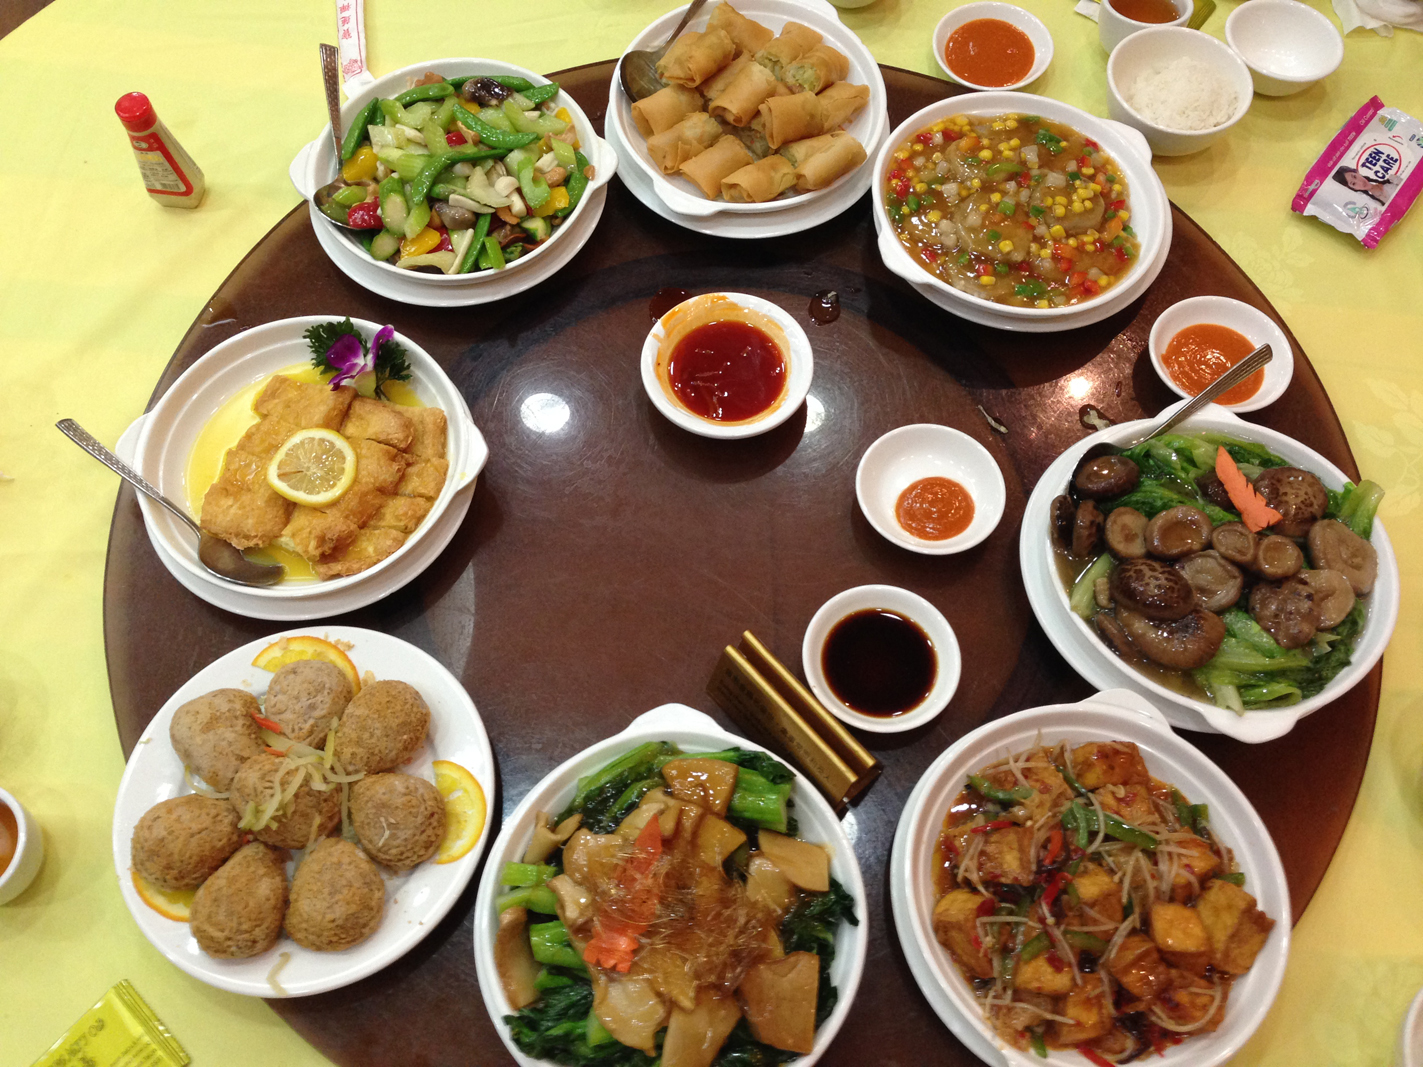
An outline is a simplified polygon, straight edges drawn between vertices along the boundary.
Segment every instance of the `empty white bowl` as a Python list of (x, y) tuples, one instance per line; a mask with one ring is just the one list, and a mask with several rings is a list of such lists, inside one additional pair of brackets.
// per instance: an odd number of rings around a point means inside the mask
[[(962, 431), (938, 424), (911, 424), (892, 430), (875, 441), (863, 454), (856, 473), (856, 493), (860, 508), (871, 525), (885, 538), (911, 551), (932, 555), (957, 554), (980, 543), (996, 528), (1005, 507), (1006, 491), (1001, 469), (985, 447)], [(948, 478), (962, 484), (974, 501), (974, 517), (962, 533), (943, 540), (926, 540), (908, 533), (896, 519), (896, 504), (902, 492), (915, 481), (936, 476)]]
[[(642, 351), (641, 369), (644, 388), (655, 407), (674, 424), (701, 436), (728, 439), (739, 439), (762, 434), (784, 423), (804, 403), (813, 375), (813, 360), (810, 342), (803, 329), (788, 312), (767, 300), (742, 293), (710, 293), (690, 298), (678, 305), (657, 321), (649, 332)], [(685, 408), (675, 397), (659, 360), (659, 354), (673, 315), (690, 306), (724, 299), (770, 318), (783, 331), (787, 343), (782, 350), (788, 365), (785, 386), (780, 399), (762, 415), (739, 422), (721, 422), (700, 416)]]
[(1333, 23), (1318, 10), (1295, 0), (1253, 0), (1237, 7), (1227, 19), (1225, 27), (1226, 41), (1248, 66), (1256, 91), (1266, 96), (1285, 96), (1301, 91), (1335, 71), (1343, 59), (1343, 40)]
[[(1046, 25), (1034, 15), (1017, 5), (996, 0), (982, 0), (957, 7), (945, 14), (935, 28), (932, 40), (935, 58), (947, 77), (956, 83), (974, 89), (1016, 90), (1028, 85), (1037, 79), (1045, 72), (1053, 57), (1053, 39)], [(1007, 22), (1023, 32), (1031, 41), (1035, 54), (1034, 61), (1028, 73), (1022, 80), (1003, 85), (990, 86), (968, 80), (952, 70), (947, 63), (946, 51), (949, 38), (955, 29), (976, 19), (995, 19)]]
[(1420, 1067), (1423, 1063), (1423, 991), (1420, 991), (1412, 1001), (1401, 1028), (1395, 1052), (1394, 1067)]
[(14, 816), (17, 828), (17, 839), (14, 853), (9, 863), (0, 875), (0, 905), (7, 903), (19, 895), (31, 884), (43, 861), (44, 849), (43, 835), (39, 825), (14, 796), (0, 788), (0, 805), (8, 807)]
[[(1181, 26), (1163, 26), (1143, 29), (1125, 38), (1113, 50), (1107, 64), (1109, 112), (1112, 118), (1136, 129), (1148, 140), (1155, 154), (1165, 156), (1186, 155), (1205, 149), (1239, 121), (1250, 108), (1254, 89), (1249, 70), (1239, 56), (1222, 42), (1207, 34)], [(1156, 124), (1127, 104), (1127, 96), (1137, 79), (1154, 67), (1165, 65), (1180, 57), (1192, 58), (1213, 69), (1236, 94), (1236, 106), (1228, 121), (1204, 130), (1185, 130)]]
[(1168, 374), (1162, 361), (1162, 356), (1177, 332), (1191, 325), (1211, 323), (1227, 327), (1246, 337), (1256, 347), (1268, 343), (1272, 349), (1272, 360), (1264, 369), (1264, 379), (1254, 396), (1238, 403), (1217, 405), (1238, 412), (1258, 410), (1277, 400), (1292, 380), (1294, 358), (1292, 349), (1284, 332), (1274, 320), (1256, 308), (1244, 302), (1220, 296), (1202, 296), (1183, 300), (1169, 307), (1154, 323), (1149, 336), (1149, 353), (1154, 368), (1165, 384), (1180, 396), (1188, 398), (1195, 395), (1180, 387)]
[(1153, 26), (1185, 26), (1194, 12), (1194, 0), (1170, 0), (1178, 13), (1177, 19), (1164, 23), (1147, 23), (1127, 18), (1111, 6), (1110, 0), (1100, 0), (1097, 6), (1097, 17), (1099, 41), (1108, 54), (1127, 36)]
[[(815, 614), (807, 627), (802, 646), (802, 667), (812, 692), (831, 713), (849, 725), (875, 733), (897, 733), (917, 728), (938, 716), (946, 707), (956, 690), (961, 675), (961, 654), (954, 631), (943, 614), (922, 596), (896, 586), (872, 584), (850, 588), (829, 599)], [(930, 639), (936, 659), (936, 675), (932, 686), (921, 702), (909, 711), (892, 717), (869, 715), (851, 708), (838, 699), (826, 680), (822, 660), (823, 649), (831, 630), (842, 620), (856, 612), (875, 609), (893, 612), (916, 623)]]

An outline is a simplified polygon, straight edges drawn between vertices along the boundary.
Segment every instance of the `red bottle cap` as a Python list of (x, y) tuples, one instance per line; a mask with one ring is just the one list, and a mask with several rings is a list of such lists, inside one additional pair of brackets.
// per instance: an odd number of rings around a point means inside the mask
[(122, 123), (130, 132), (139, 133), (149, 130), (157, 123), (156, 114), (148, 98), (141, 92), (131, 92), (119, 98), (115, 105), (115, 110)]

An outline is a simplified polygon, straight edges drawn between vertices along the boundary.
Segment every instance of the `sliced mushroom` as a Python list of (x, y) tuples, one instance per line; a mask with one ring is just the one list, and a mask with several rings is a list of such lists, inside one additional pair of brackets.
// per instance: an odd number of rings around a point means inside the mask
[(1071, 549), (1076, 506), (1068, 495), (1060, 495), (1053, 500), (1051, 507), (1051, 527), (1057, 543), (1064, 549)]
[(1354, 533), (1347, 525), (1337, 520), (1320, 520), (1310, 528), (1308, 538), (1311, 560), (1316, 568), (1340, 571), (1347, 578), (1356, 595), (1368, 595), (1377, 579), (1378, 563), (1377, 553), (1370, 542)]
[(1074, 476), (1074, 486), (1081, 497), (1096, 500), (1107, 499), (1123, 495), (1135, 489), (1140, 479), (1140, 470), (1132, 460), (1122, 455), (1109, 455), (1095, 458), (1082, 465)]
[(1297, 579), (1290, 579), (1279, 585), (1261, 582), (1252, 589), (1250, 597), (1250, 611), (1256, 622), (1272, 636), (1282, 649), (1291, 649), (1302, 647), (1312, 639), (1317, 629), (1313, 593), (1309, 584)]
[(1176, 559), (1204, 549), (1209, 542), (1212, 532), (1212, 522), (1205, 512), (1191, 506), (1178, 506), (1159, 513), (1148, 523), (1145, 534), (1148, 551), (1153, 555), (1167, 559)]
[(1071, 553), (1076, 556), (1085, 558), (1095, 553), (1100, 542), (1103, 528), (1103, 515), (1092, 500), (1086, 500), (1077, 506), (1074, 522)]
[(496, 106), (513, 95), (513, 91), (504, 86), (490, 77), (475, 77), (467, 80), (460, 86), (459, 95), (466, 101), (473, 101), (483, 106)]
[(1108, 578), (1097, 578), (1093, 585), (1094, 600), (1100, 610), (1107, 611), (1112, 607), (1112, 602), (1110, 590), (1110, 582)]
[(1131, 507), (1119, 507), (1112, 510), (1107, 516), (1105, 524), (1105, 536), (1108, 548), (1120, 559), (1135, 559), (1145, 557), (1147, 550), (1145, 534), (1148, 523), (1146, 517)]
[(1242, 594), (1244, 582), (1241, 570), (1215, 550), (1205, 550), (1183, 558), (1175, 564), (1175, 568), (1183, 574), (1194, 590), (1198, 606), (1212, 612), (1222, 612), (1237, 602)]
[(1314, 608), (1317, 628), (1321, 630), (1332, 629), (1344, 620), (1353, 609), (1356, 599), (1352, 586), (1342, 572), (1326, 569), (1302, 570), (1297, 577), (1309, 585), (1314, 595)]
[(1197, 489), (1205, 499), (1216, 506), (1228, 511), (1236, 511), (1236, 506), (1231, 500), (1224, 484), (1213, 469), (1195, 479)]
[(1278, 535), (1271, 535), (1259, 540), (1255, 558), (1251, 565), (1252, 569), (1262, 577), (1270, 580), (1279, 581), (1294, 575), (1302, 568), (1304, 560), (1302, 552), (1294, 541), (1286, 537)]
[(1093, 618), (1094, 624), (1105, 642), (1119, 657), (1130, 663), (1140, 663), (1142, 657), (1128, 637), (1124, 629), (1114, 616), (1106, 612), (1099, 612)]
[(1251, 566), (1255, 560), (1258, 544), (1257, 535), (1241, 522), (1229, 522), (1214, 528), (1211, 537), (1211, 547), (1227, 560), (1240, 566)]
[(448, 230), (459, 230), (470, 229), (476, 224), (477, 218), (476, 213), (468, 209), (445, 202), (436, 200), (434, 207), (435, 214)]
[(1154, 620), (1175, 620), (1187, 615), (1195, 605), (1195, 592), (1185, 577), (1168, 564), (1148, 557), (1126, 561), (1112, 571), (1110, 578), (1110, 587), (1113, 598), (1118, 604)]
[(1203, 666), (1215, 655), (1226, 633), (1224, 622), (1214, 613), (1196, 608), (1181, 618), (1171, 621), (1152, 620), (1136, 612), (1118, 607), (1117, 619), (1135, 647), (1154, 662), (1170, 668), (1188, 670)]
[(501, 912), (494, 948), (496, 968), (504, 993), (510, 1004), (518, 1011), (537, 1000), (541, 994), (534, 984), (541, 967), (533, 957), (526, 928), (528, 910), (518, 905)]
[(1327, 491), (1318, 477), (1310, 472), (1291, 467), (1265, 469), (1254, 481), (1255, 488), (1282, 517), (1271, 529), (1275, 533), (1292, 537), (1304, 537), (1314, 522), (1323, 516), (1328, 505)]

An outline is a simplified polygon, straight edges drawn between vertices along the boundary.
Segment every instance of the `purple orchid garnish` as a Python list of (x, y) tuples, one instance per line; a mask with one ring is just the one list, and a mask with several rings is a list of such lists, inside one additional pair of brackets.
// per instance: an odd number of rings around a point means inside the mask
[(343, 334), (326, 350), (327, 363), (338, 371), (330, 383), (333, 390), (354, 380), (358, 375), (373, 370), (375, 363), (374, 350), (368, 355), (360, 339), (353, 334)]

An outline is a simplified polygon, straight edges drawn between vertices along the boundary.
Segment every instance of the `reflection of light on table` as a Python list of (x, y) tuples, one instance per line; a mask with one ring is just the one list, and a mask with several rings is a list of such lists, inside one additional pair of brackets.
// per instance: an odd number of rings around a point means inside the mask
[(805, 401), (806, 415), (804, 433), (810, 433), (816, 430), (824, 423), (827, 414), (823, 404), (818, 398), (812, 395), (808, 395)]
[(1074, 400), (1080, 400), (1086, 397), (1090, 391), (1091, 385), (1089, 379), (1079, 376), (1071, 379), (1068, 384), (1067, 391), (1068, 396)]
[(571, 414), (569, 406), (562, 398), (550, 393), (535, 393), (526, 398), (520, 406), (520, 418), (527, 427), (537, 433), (552, 434), (559, 432), (568, 422)]
[(848, 808), (841, 822), (842, 828), (845, 833), (847, 838), (852, 846), (855, 844), (858, 834), (858, 826), (854, 810)]

